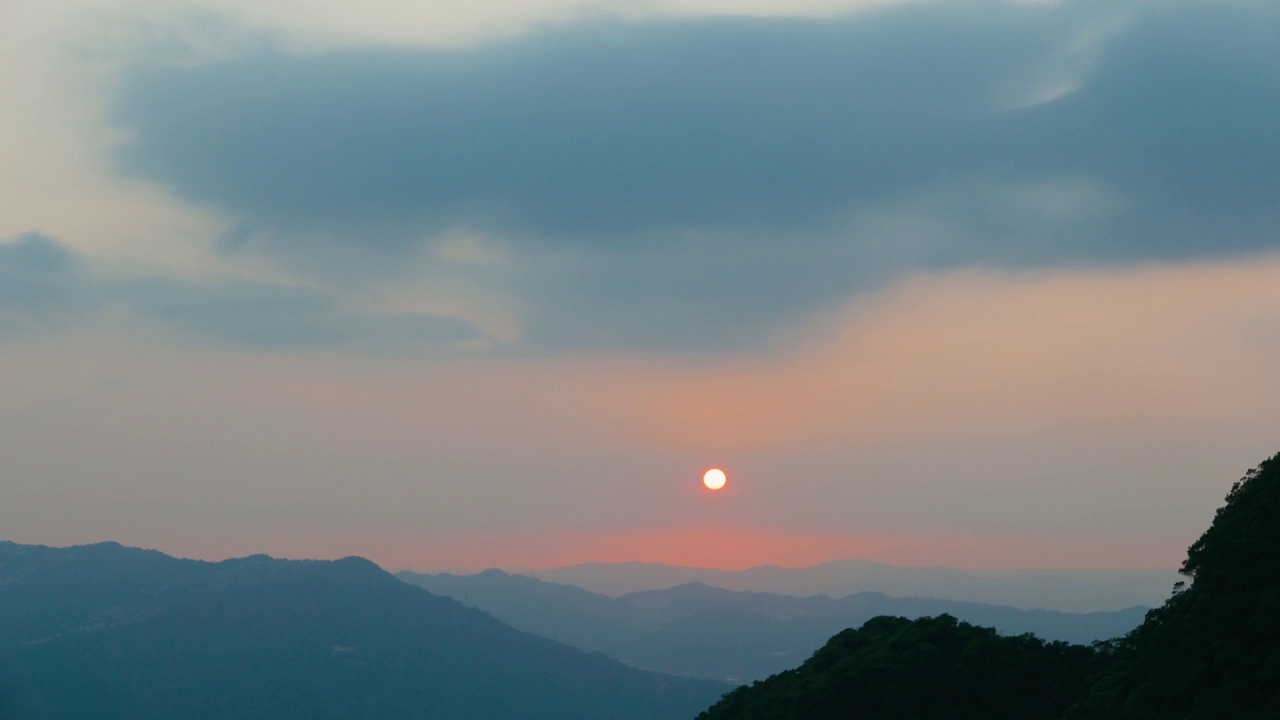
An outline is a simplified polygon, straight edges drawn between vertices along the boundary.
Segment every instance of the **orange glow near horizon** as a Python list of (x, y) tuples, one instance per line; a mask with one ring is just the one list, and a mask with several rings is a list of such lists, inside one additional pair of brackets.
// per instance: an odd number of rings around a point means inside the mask
[(494, 567), (509, 569), (548, 569), (592, 562), (614, 563), (639, 562), (735, 570), (765, 565), (804, 567), (837, 560), (860, 559), (900, 566), (939, 566), (972, 569), (1020, 569), (1117, 568), (1121, 569), (1177, 567), (1184, 553), (1184, 538), (1152, 539), (1092, 537), (916, 536), (885, 534), (839, 535), (799, 535), (738, 529), (674, 529), (645, 532), (548, 534), (534, 533), (516, 538), (505, 533), (471, 538), (464, 544), (400, 553), (395, 557), (373, 558), (384, 565), (398, 569), (479, 570)]
[[(313, 536), (242, 537), (235, 543), (205, 541), (188, 546), (164, 545), (156, 549), (177, 556), (216, 560), (262, 552), (285, 558), (336, 558), (360, 554), (390, 570), (473, 572), (495, 567), (515, 571), (544, 570), (590, 562), (611, 563), (637, 562), (735, 570), (765, 565), (805, 567), (843, 559), (860, 559), (898, 566), (936, 566), (969, 569), (1126, 569), (1177, 567), (1185, 553), (1184, 537), (941, 535), (908, 535), (871, 533), (856, 535), (804, 535), (726, 527), (721, 528), (610, 532), (503, 532), (442, 534), (410, 532)], [(156, 544), (135, 540), (125, 543), (150, 548)]]

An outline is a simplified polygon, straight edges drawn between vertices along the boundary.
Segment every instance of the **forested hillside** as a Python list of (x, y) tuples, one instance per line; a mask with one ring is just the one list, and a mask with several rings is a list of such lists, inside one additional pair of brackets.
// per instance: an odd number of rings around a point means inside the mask
[(800, 667), (737, 690), (699, 717), (703, 720), (824, 720), (831, 718), (879, 720), (999, 720), (1003, 718), (1094, 720), (1271, 720), (1280, 717), (1280, 458), (1278, 454), (1251, 471), (1233, 487), (1209, 529), (1190, 548), (1182, 570), (1189, 582), (1125, 637), (1093, 647), (1049, 643), (1027, 636), (1010, 638), (945, 617), (926, 619), (875, 618), (860, 628), (839, 633)]
[(1225, 506), (1218, 510), (1212, 526), (1191, 546), (1182, 569), (1190, 583), (1159, 608), (1151, 612), (1141, 626), (1115, 644), (1115, 668), (1096, 685), (1090, 696), (1069, 717), (1074, 720), (1191, 720), (1225, 718), (1240, 720), (1280, 718), (1280, 458), (1278, 454), (1260, 465), (1232, 488)]
[(844, 631), (834, 637), (799, 668), (737, 690), (699, 718), (703, 720), (780, 720), (832, 718), (866, 718), (878, 720), (1056, 720), (1086, 690), (1089, 677), (1103, 668), (1107, 659), (1091, 648), (1063, 643), (1047, 643), (1032, 636), (1004, 637), (990, 629), (975, 627), (947, 615), (916, 620), (878, 616), (859, 629)]

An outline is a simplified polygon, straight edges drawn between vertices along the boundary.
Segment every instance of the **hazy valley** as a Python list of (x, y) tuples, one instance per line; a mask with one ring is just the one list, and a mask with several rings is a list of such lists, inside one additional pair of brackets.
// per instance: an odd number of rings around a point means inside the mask
[(863, 592), (838, 599), (728, 590), (695, 583), (613, 597), (496, 570), (471, 576), (390, 574), (365, 559), (289, 561), (257, 556), (219, 562), (187, 560), (110, 543), (64, 548), (0, 543), (0, 716), (8, 720), (72, 720), (82, 718), (457, 718), (674, 720), (697, 716), (705, 720), (817, 720), (847, 716), (854, 707), (873, 720), (911, 717), (988, 720), (1154, 720), (1224, 717), (1262, 720), (1280, 712), (1280, 671), (1273, 661), (1280, 642), (1280, 563), (1280, 454), (1265, 462), (1234, 486), (1209, 529), (1190, 548), (1180, 572), (1190, 579), (1156, 609), (1078, 614)]
[[(800, 597), (762, 592), (730, 591), (694, 581), (666, 589), (631, 593), (614, 598), (566, 585), (493, 570), (472, 576), (399, 572), (400, 579), (485, 611), (519, 629), (554, 638), (585, 650), (598, 651), (638, 667), (691, 676), (749, 682), (796, 666), (842, 629), (859, 626), (874, 616), (886, 615), (912, 618), (945, 614), (1010, 635), (1033, 633), (1044, 639), (1086, 644), (1123, 635), (1141, 622), (1148, 608), (1137, 606), (1115, 611), (1080, 613), (1022, 609), (929, 597), (895, 598), (880, 592), (863, 592), (836, 599), (823, 595)], [(834, 580), (837, 572), (828, 565), (823, 574)], [(1106, 593), (1105, 584), (1095, 583), (1094, 593)], [(1172, 581), (1162, 594), (1167, 597)]]

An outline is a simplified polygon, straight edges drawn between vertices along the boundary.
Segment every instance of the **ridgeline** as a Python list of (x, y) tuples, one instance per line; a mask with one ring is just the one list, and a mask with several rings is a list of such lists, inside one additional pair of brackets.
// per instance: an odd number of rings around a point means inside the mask
[(837, 635), (800, 667), (735, 690), (700, 716), (698, 720), (825, 720), (832, 718), (875, 720), (1273, 720), (1280, 717), (1280, 458), (1277, 454), (1236, 482), (1210, 527), (1190, 548), (1181, 570), (1190, 585), (1179, 584), (1171, 598), (1125, 637), (1089, 647), (1045, 642), (1029, 635), (1008, 637), (943, 616), (914, 620), (880, 617)]
[(726, 685), (640, 671), (604, 657), (514, 630), (486, 614), (403, 583), (367, 560), (291, 561), (258, 556), (213, 563), (180, 559), (110, 543), (62, 549), (0, 542), (0, 719), (7, 720), (334, 720), (428, 718), (443, 720), (686, 720), (726, 691)]

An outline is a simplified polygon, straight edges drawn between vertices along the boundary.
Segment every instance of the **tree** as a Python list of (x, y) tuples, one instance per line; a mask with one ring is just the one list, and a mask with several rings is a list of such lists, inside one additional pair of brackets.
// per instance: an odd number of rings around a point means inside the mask
[(1245, 475), (1232, 488), (1210, 527), (1190, 548), (1180, 571), (1191, 581), (1176, 588), (1173, 596), (1161, 607), (1150, 612), (1143, 624), (1112, 646), (1116, 664), (1067, 717), (1075, 720), (1198, 720), (1202, 718), (1269, 719), (1280, 717), (1280, 455), (1273, 456)]

